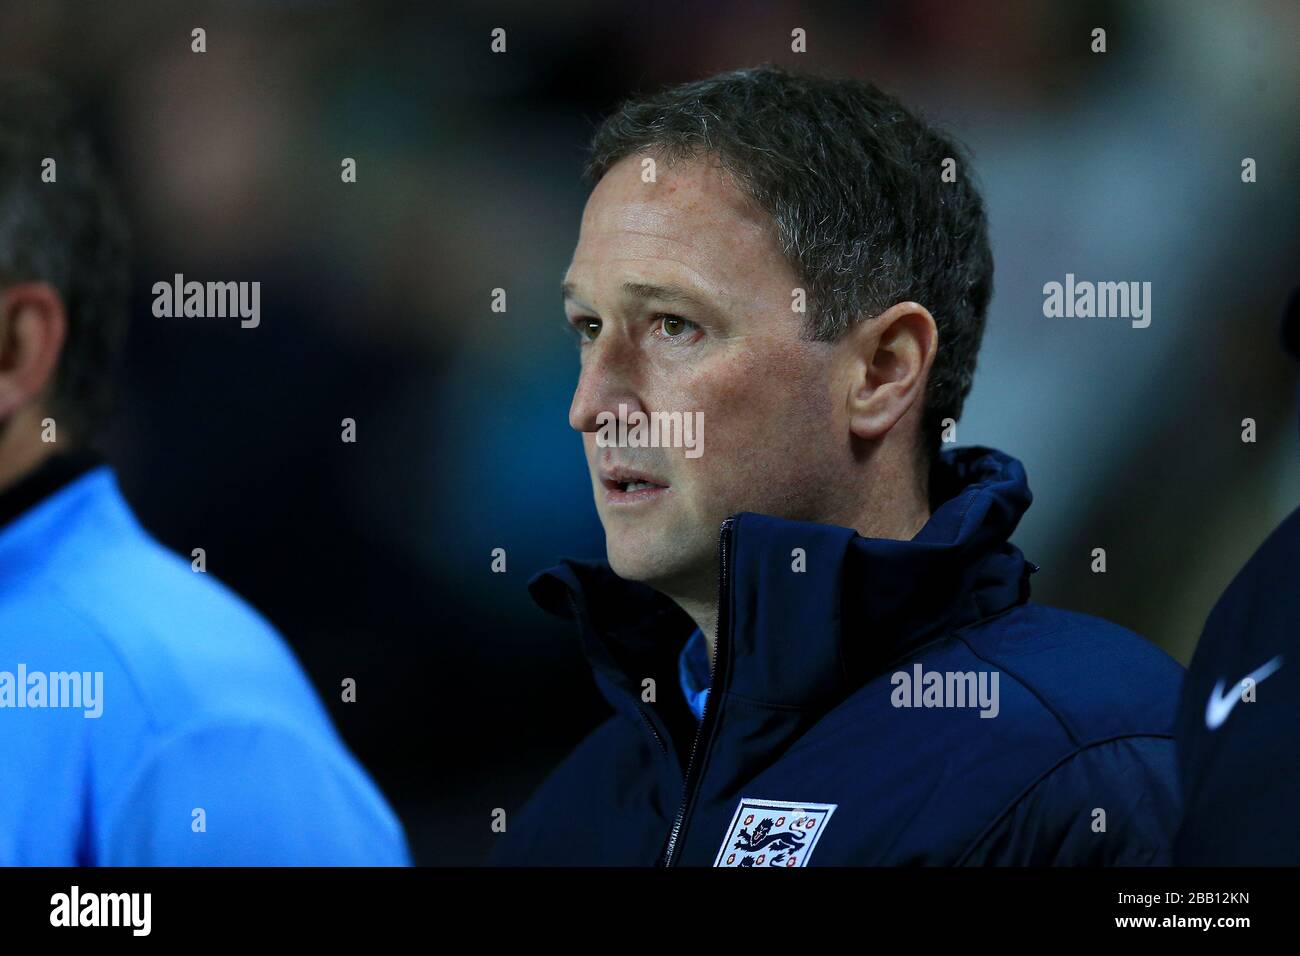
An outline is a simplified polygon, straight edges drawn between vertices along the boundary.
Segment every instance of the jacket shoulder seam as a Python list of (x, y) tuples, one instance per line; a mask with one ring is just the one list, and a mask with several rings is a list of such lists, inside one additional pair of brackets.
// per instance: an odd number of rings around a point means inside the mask
[(1176, 740), (1172, 733), (1143, 732), (1116, 735), (1080, 745), (1062, 757), (1028, 784), (1008, 802), (1007, 806), (995, 816), (990, 821), (970, 843), (957, 859), (954, 865), (965, 865), (967, 859), (993, 831), (1005, 819), (1027, 798), (1068, 763), (1086, 752), (1124, 740)]
[[(1089, 745), (1080, 740), (1074, 729), (1061, 713), (1030, 681), (1023, 677), (1015, 670), (976, 649), (968, 638), (969, 628), (963, 628), (951, 636), (960, 642), (979, 660), (1008, 674), (1040, 703), (1043, 708), (1054, 717), (1074, 745), (1081, 748)], [(1082, 623), (1068, 623), (1058, 628), (1044, 632), (1040, 636), (1057, 635), (1082, 628)]]

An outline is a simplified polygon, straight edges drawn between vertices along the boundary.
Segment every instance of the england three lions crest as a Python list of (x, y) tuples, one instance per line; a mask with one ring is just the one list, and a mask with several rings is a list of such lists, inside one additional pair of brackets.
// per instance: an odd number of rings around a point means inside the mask
[(807, 866), (816, 844), (836, 807), (834, 804), (784, 802), (742, 798), (714, 863), (714, 867), (800, 867)]

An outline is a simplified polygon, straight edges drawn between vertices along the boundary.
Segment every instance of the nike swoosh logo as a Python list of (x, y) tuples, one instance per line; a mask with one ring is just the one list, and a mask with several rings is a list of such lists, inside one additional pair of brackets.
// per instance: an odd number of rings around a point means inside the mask
[(1246, 680), (1253, 680), (1256, 685), (1270, 676), (1280, 668), (1283, 656), (1279, 655), (1232, 686), (1234, 692), (1224, 695), (1225, 680), (1220, 679), (1212, 691), (1206, 706), (1205, 719), (1207, 728), (1213, 732), (1224, 723), (1235, 706), (1241, 701), (1242, 686)]

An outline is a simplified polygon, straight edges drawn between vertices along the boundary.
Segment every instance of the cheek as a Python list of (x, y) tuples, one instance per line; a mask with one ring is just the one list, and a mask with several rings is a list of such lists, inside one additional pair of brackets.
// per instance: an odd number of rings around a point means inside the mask
[(705, 451), (701, 458), (683, 463), (692, 477), (718, 493), (735, 488), (746, 488), (745, 496), (771, 494), (785, 498), (787, 487), (801, 483), (820, 473), (832, 449), (833, 415), (822, 369), (797, 352), (775, 350), (765, 355), (745, 354), (699, 376), (684, 399), (705, 413)]

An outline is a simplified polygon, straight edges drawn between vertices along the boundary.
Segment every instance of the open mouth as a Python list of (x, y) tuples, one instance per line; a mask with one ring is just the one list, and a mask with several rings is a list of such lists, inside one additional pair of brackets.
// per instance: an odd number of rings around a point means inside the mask
[(637, 476), (614, 478), (608, 477), (602, 478), (602, 484), (606, 491), (607, 500), (614, 502), (628, 502), (649, 498), (667, 490), (668, 486)]
[(666, 487), (646, 481), (636, 481), (616, 482), (612, 483), (615, 488), (625, 493), (627, 493), (649, 489), (657, 489)]

